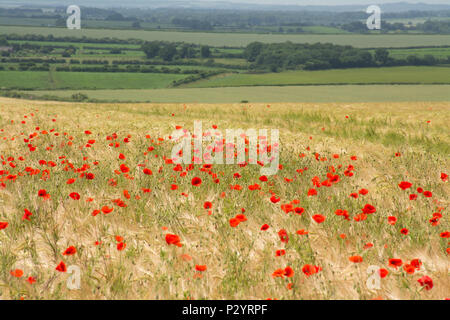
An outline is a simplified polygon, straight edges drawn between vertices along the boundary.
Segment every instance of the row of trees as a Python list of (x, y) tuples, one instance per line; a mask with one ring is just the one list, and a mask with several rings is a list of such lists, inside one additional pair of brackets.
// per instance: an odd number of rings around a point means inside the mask
[(314, 70), (344, 68), (372, 67), (379, 66), (423, 65), (434, 65), (442, 63), (450, 63), (450, 56), (446, 59), (438, 59), (431, 55), (420, 57), (413, 55), (408, 56), (406, 59), (395, 59), (389, 56), (389, 50), (380, 48), (376, 50), (373, 55), (369, 50), (355, 48), (350, 46), (343, 46), (331, 44), (295, 44), (290, 42), (271, 44), (266, 44), (258, 42), (253, 42), (248, 45), (244, 51), (244, 55), (247, 61), (251, 63), (250, 68), (255, 70), (270, 71), (275, 72), (283, 70), (293, 70), (297, 69)]
[(190, 44), (183, 44), (179, 46), (175, 43), (166, 42), (158, 41), (152, 41), (150, 42), (146, 42), (142, 45), (142, 49), (146, 55), (148, 59), (159, 58), (163, 59), (165, 61), (170, 61), (180, 59), (201, 57), (202, 58), (211, 58), (211, 51), (209, 46), (202, 46), (198, 50), (198, 46)]
[[(450, 21), (442, 20), (428, 20), (423, 23), (419, 23), (415, 25), (410, 24), (406, 24), (398, 22), (394, 23), (390, 23), (385, 21), (382, 22), (381, 31), (382, 33), (393, 32), (402, 31), (400, 32), (412, 31), (416, 31), (424, 33), (437, 34), (450, 34)], [(340, 28), (349, 32), (356, 33), (368, 33), (371, 31), (367, 29), (366, 23), (359, 21), (355, 21), (353, 22), (344, 24), (340, 26)]]
[(323, 44), (319, 43), (313, 44), (295, 44), (291, 42), (271, 44), (265, 44), (258, 42), (253, 42), (245, 48), (244, 55), (247, 60), (252, 63), (251, 68), (255, 69), (275, 71), (284, 70), (304, 69), (311, 70), (337, 68), (368, 67), (377, 64), (385, 64), (388, 57), (385, 52), (376, 54), (375, 59), (369, 51), (355, 48), (348, 46), (342, 46), (331, 44)]

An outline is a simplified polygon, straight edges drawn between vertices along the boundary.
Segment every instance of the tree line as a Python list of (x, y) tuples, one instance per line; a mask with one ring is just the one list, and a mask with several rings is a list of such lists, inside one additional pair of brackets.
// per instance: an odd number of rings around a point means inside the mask
[(299, 69), (310, 70), (317, 70), (347, 68), (390, 66), (417, 65), (432, 65), (450, 63), (450, 56), (445, 59), (438, 59), (431, 55), (420, 57), (412, 54), (405, 59), (395, 59), (391, 57), (387, 49), (380, 48), (375, 50), (374, 55), (366, 49), (360, 49), (349, 46), (334, 45), (329, 43), (303, 44), (298, 44), (290, 42), (280, 43), (266, 44), (259, 42), (254, 42), (247, 45), (244, 51), (244, 56), (250, 64), (249, 69), (276, 72), (286, 70), (295, 70)]

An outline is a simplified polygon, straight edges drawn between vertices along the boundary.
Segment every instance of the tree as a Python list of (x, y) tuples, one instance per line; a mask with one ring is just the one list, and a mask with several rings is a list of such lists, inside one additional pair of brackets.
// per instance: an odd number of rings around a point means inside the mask
[(244, 51), (244, 57), (250, 62), (254, 62), (258, 56), (260, 54), (263, 47), (263, 44), (260, 42), (253, 42), (249, 44), (248, 44)]
[(183, 44), (181, 48), (179, 53), (181, 58), (194, 58), (196, 55), (196, 51), (194, 47), (192, 45), (188, 44)]
[(375, 61), (380, 63), (380, 64), (384, 65), (388, 62), (389, 58), (389, 51), (383, 48), (380, 48), (375, 51)]
[(172, 61), (174, 56), (177, 54), (177, 50), (175, 44), (170, 43), (170, 44), (165, 45), (160, 51), (160, 57), (165, 61)]
[(8, 42), (5, 36), (3, 35), (1, 35), (0, 38), (0, 46), (7, 46), (8, 44)]
[(201, 49), (201, 57), (204, 58), (209, 58), (211, 56), (211, 52), (209, 47), (207, 46), (202, 46)]
[(146, 42), (142, 45), (142, 49), (146, 55), (148, 59), (154, 58), (155, 57), (159, 55), (161, 49), (159, 43), (155, 41), (151, 41), (153, 42)]
[(132, 28), (137, 29), (141, 29), (141, 25), (139, 21), (136, 21), (132, 23)]

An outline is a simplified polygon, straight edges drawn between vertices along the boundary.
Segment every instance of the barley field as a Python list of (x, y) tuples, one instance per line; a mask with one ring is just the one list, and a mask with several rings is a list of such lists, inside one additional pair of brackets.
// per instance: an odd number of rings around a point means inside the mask
[[(449, 202), (450, 128), (450, 102), (439, 102), (191, 104), (91, 104), (0, 99), (0, 299), (383, 299), (450, 299), (448, 206)], [(193, 131), (194, 121), (202, 121), (203, 135), (209, 138), (215, 130), (238, 129), (268, 129), (267, 139), (273, 152), (270, 131), (279, 130), (280, 163), (276, 175), (262, 176), (259, 164), (177, 164), (172, 161), (173, 133), (176, 129)]]

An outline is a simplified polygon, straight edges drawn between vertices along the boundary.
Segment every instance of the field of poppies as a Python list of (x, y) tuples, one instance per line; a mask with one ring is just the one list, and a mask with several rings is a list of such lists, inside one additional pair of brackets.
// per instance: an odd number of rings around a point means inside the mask
[[(450, 160), (450, 103), (412, 103), (292, 104), (93, 104), (29, 101), (0, 98), (0, 299), (364, 299), (450, 299), (450, 238), (448, 211), (449, 197), (448, 175)], [(264, 176), (259, 172), (263, 164), (174, 164), (171, 156), (174, 130), (193, 130), (194, 121), (203, 121), (203, 135), (208, 136), (213, 129), (279, 129), (280, 164), (276, 175)]]

